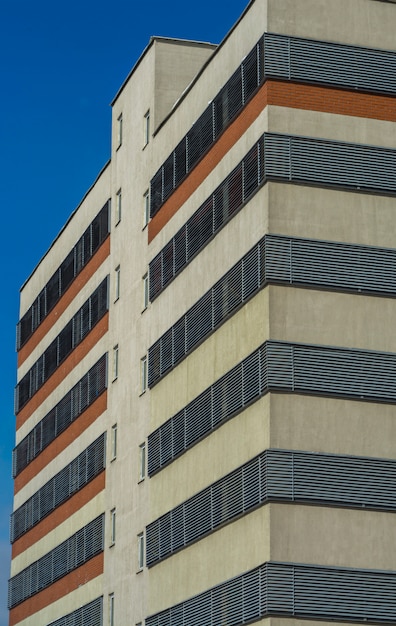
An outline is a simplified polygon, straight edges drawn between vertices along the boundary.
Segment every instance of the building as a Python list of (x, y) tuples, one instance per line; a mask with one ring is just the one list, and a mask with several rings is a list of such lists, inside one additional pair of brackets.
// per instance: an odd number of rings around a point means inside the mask
[(9, 598), (10, 626), (127, 626), (229, 626), (252, 622), (283, 626), (300, 623), (396, 623), (396, 336), (393, 328), (396, 315), (396, 4), (377, 0), (253, 0), (220, 45), (153, 38), (112, 102), (112, 157), (21, 290), (16, 398), (15, 499), (11, 524), (12, 558)]

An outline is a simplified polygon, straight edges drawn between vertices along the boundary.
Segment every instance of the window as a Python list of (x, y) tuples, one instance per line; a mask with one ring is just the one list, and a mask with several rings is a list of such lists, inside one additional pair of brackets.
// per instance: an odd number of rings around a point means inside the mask
[(117, 424), (112, 425), (111, 434), (111, 460), (112, 460), (116, 459), (117, 453)]
[(144, 202), (144, 210), (143, 223), (143, 227), (144, 229), (147, 225), (149, 221), (150, 215), (150, 201), (149, 190), (146, 190), (146, 191), (143, 196)]
[(145, 392), (147, 388), (147, 382), (148, 378), (147, 376), (148, 372), (147, 361), (147, 356), (144, 356), (141, 360), (141, 393)]
[(123, 138), (123, 117), (122, 112), (117, 119), (117, 133), (118, 147), (121, 146)]
[(143, 569), (144, 565), (144, 533), (140, 533), (137, 538), (138, 542), (138, 570), (140, 571)]
[(116, 195), (116, 204), (115, 221), (116, 226), (121, 220), (121, 212), (122, 198), (122, 194), (121, 189), (119, 189)]
[(150, 137), (150, 110), (149, 110), (145, 113), (144, 118), (144, 147), (149, 143)]
[(112, 594), (109, 594), (109, 626), (114, 626), (115, 624), (115, 602), (114, 593), (110, 593)]
[(149, 280), (148, 273), (146, 273), (143, 277), (143, 309), (144, 311), (147, 307), (149, 302)]
[(118, 378), (119, 358), (119, 349), (118, 344), (114, 346), (113, 351), (113, 381), (114, 381)]
[(146, 444), (144, 441), (139, 447), (139, 481), (144, 480), (146, 473)]
[(115, 508), (110, 511), (110, 544), (112, 547), (115, 543), (116, 537), (116, 510)]
[(117, 301), (119, 299), (120, 295), (120, 266), (117, 266), (115, 270), (115, 280), (114, 293), (115, 301)]

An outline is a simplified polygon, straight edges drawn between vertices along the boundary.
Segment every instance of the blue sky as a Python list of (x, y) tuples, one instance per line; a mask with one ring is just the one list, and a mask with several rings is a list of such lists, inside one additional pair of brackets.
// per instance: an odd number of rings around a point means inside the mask
[(219, 43), (245, 8), (249, 0), (202, 0), (191, 5), (181, 0), (138, 2), (131, 0), (72, 0), (55, 2), (47, 0), (2, 0), (0, 18), (0, 72), (2, 96), (0, 102), (0, 196), (3, 209), (1, 258), (3, 290), (0, 332), (2, 349), (0, 384), (0, 474), (2, 482), (0, 492), (0, 626), (7, 626), (6, 595), (10, 553), (8, 537), (9, 519), (12, 503), (11, 454), (14, 443), (13, 391), (16, 381), (15, 326), (18, 320), (19, 289), (81, 199), (110, 155), (110, 102), (152, 35), (199, 40)]

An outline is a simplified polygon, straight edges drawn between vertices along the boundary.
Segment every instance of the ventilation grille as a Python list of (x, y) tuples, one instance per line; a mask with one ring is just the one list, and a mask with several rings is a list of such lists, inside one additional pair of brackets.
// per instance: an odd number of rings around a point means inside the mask
[(107, 352), (66, 395), (30, 432), (13, 450), (13, 474), (14, 478), (32, 461), (84, 411), (107, 389)]
[(79, 344), (105, 314), (108, 309), (108, 277), (106, 277), (77, 313), (73, 317), (27, 373), (16, 386), (15, 393), (15, 413), (18, 413), (49, 378), (57, 368)]
[(226, 582), (157, 614), (145, 619), (146, 626), (216, 626), (238, 626), (271, 615), (330, 620), (384, 623), (394, 623), (396, 619), (396, 574), (392, 572), (348, 569), (288, 564), (269, 562), (253, 570)]
[(393, 95), (396, 91), (396, 56), (394, 52), (298, 38), (266, 33), (246, 57), (243, 62), (153, 177), (150, 184), (150, 217), (154, 216), (166, 200), (235, 117), (265, 79), (271, 78), (326, 85)]
[(88, 262), (109, 234), (110, 199), (98, 214), (77, 243), (57, 270), (28, 310), (18, 323), (17, 328), (17, 349), (19, 350), (26, 342), (66, 291), (74, 279)]
[(330, 347), (268, 341), (228, 372), (152, 433), (148, 436), (148, 473), (152, 475), (217, 427), (269, 391), (279, 391), (380, 402), (396, 403), (396, 354)]
[(48, 626), (103, 626), (103, 598), (100, 597), (68, 614), (47, 625)]
[(51, 585), (56, 581), (83, 564), (98, 554), (103, 551), (104, 514), (102, 514), (54, 549), (9, 580), (8, 595), (8, 608), (10, 609)]
[(105, 467), (105, 445), (106, 437), (103, 433), (99, 438), (41, 488), (11, 515), (11, 542), (13, 542), (35, 525), (51, 512), (98, 475)]
[[(355, 190), (378, 191), (382, 193), (396, 193), (396, 151), (383, 148), (306, 138), (271, 134), (266, 133), (252, 148), (241, 162), (201, 206), (149, 264), (150, 301), (153, 301), (190, 262), (268, 179), (323, 185), (338, 186)], [(380, 268), (377, 273), (380, 277)]]
[(272, 235), (266, 235), (180, 319), (161, 337), (149, 348), (149, 386), (153, 386), (238, 308), (267, 283), (273, 283), (348, 291), (360, 293), (396, 296), (396, 250), (323, 241), (292, 238)]
[(147, 526), (146, 531), (146, 563), (151, 566), (237, 517), (268, 501), (295, 502), (396, 511), (396, 495), (393, 488), (396, 480), (396, 462), (369, 458), (274, 450), (267, 450), (258, 456), (178, 506)]

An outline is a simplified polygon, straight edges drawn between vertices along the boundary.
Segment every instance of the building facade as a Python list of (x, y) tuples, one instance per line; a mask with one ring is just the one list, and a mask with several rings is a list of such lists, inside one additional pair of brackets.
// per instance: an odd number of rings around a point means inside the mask
[(396, 4), (380, 0), (253, 0), (219, 46), (153, 37), (112, 102), (112, 157), (22, 288), (18, 334), (18, 381), (15, 394), (16, 444), (13, 454), (15, 493), (11, 527), (12, 559), (9, 586), (10, 626), (208, 626), (235, 626), (249, 622), (283, 626), (299, 623), (396, 623), (396, 340), (393, 326), (396, 315)]

